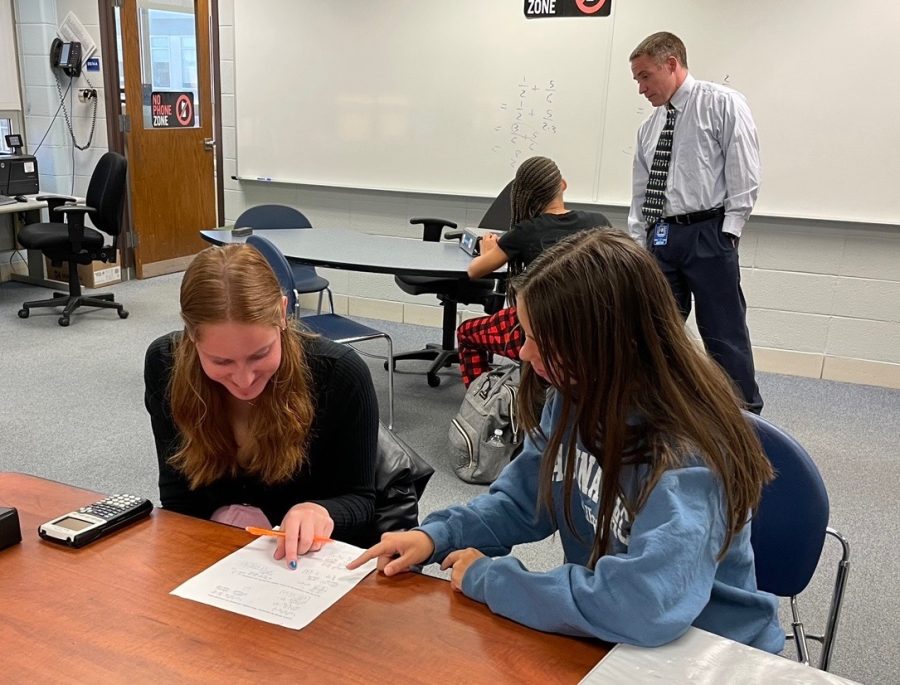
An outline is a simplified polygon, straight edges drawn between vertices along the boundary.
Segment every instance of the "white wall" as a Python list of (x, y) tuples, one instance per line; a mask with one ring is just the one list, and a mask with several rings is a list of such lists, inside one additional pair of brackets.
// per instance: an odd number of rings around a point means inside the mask
[[(56, 34), (56, 27), (70, 11), (74, 12), (91, 35), (98, 49), (94, 56), (106, 59), (100, 44), (99, 13), (97, 0), (16, 0), (15, 4), (21, 83), (23, 87), (25, 124), (28, 152), (33, 152), (49, 128), (46, 139), (37, 154), (41, 191), (84, 196), (92, 170), (100, 156), (108, 150), (102, 72), (83, 72), (81, 77), (74, 79), (72, 89), (89, 88), (88, 81), (98, 90), (97, 117), (92, 146), (86, 151), (75, 150), (73, 166), (73, 146), (61, 110), (54, 123), (53, 116), (59, 106), (59, 97), (54, 74), (49, 65), (49, 47)], [(86, 144), (90, 130), (93, 104), (79, 102), (76, 94), (71, 103), (67, 95), (66, 102), (76, 140), (81, 145)], [(63, 93), (69, 77), (61, 77)]]
[(16, 65), (14, 22), (12, 16), (12, 0), (0, 0), (0, 110), (21, 110), (21, 105)]
[[(758, 369), (900, 388), (900, 227), (752, 218), (740, 244), (744, 289), (749, 308), (748, 317)], [(230, 177), (236, 169), (233, 39), (233, 0), (220, 0), (220, 30), (226, 222), (233, 221), (244, 208), (265, 202), (280, 202), (301, 208), (318, 228), (347, 227), (373, 233), (418, 237), (419, 229), (408, 224), (410, 216), (439, 215), (463, 225), (476, 225), (490, 202), (486, 199), (234, 182)], [(96, 0), (16, 0), (15, 7), (28, 146), (33, 149), (46, 131), (58, 103), (54, 77), (48, 63), (49, 48), (57, 23), (73, 10), (100, 46), (99, 19)], [(439, 326), (441, 313), (434, 298), (408, 296), (396, 287), (391, 276), (343, 271), (321, 270), (332, 283), (339, 312)], [(42, 191), (69, 193), (72, 187), (72, 148), (61, 113), (38, 154)], [(83, 195), (96, 160), (107, 149), (102, 72), (89, 72), (88, 77), (101, 92), (93, 149), (75, 155), (75, 194)], [(80, 144), (86, 139), (90, 124), (90, 108), (75, 99), (73, 125)], [(625, 226), (624, 208), (599, 207), (616, 225)], [(82, 76), (72, 87), (88, 87)]]
[[(900, 227), (755, 218), (748, 224), (740, 245), (744, 289), (749, 309), (748, 318), (758, 370), (900, 388)], [(415, 236), (421, 234), (407, 222), (414, 215), (442, 216), (463, 225), (476, 225), (490, 202), (483, 199), (235, 182), (230, 177), (236, 172), (233, 14), (233, 0), (220, 0), (220, 29), (226, 223), (234, 220), (243, 209), (268, 201), (299, 207), (317, 228), (344, 227), (374, 233)], [(320, 270), (332, 283), (339, 312), (440, 326), (440, 310), (433, 298), (407, 296), (396, 287), (391, 276), (343, 271)], [(599, 207), (617, 226), (625, 226), (625, 208)]]
[[(100, 45), (99, 11), (97, 0), (14, 0), (9, 29), (11, 35), (14, 26), (17, 43), (19, 69), (18, 80), (23, 96), (22, 108), (25, 130), (26, 152), (33, 154), (46, 132), (46, 137), (36, 155), (38, 161), (40, 190), (46, 193), (85, 195), (91, 174), (100, 156), (108, 150), (102, 65), (105, 56)], [(59, 106), (59, 96), (53, 71), (49, 65), (49, 49), (58, 25), (70, 11), (74, 12), (92, 37), (98, 49), (93, 55), (101, 58), (101, 72), (84, 72), (72, 82), (72, 91), (93, 86), (98, 92), (96, 122), (91, 146), (85, 151), (74, 149), (61, 109), (54, 122), (53, 116)], [(75, 137), (79, 145), (86, 145), (90, 132), (93, 103), (79, 102), (77, 92), (71, 101), (66, 95), (66, 103)], [(25, 262), (4, 251), (10, 246), (4, 241), (0, 253), (0, 282), (8, 280), (11, 272), (26, 273)], [(0, 231), (11, 236), (8, 217), (0, 217)], [(62, 77), (62, 92), (65, 92), (68, 77)]]

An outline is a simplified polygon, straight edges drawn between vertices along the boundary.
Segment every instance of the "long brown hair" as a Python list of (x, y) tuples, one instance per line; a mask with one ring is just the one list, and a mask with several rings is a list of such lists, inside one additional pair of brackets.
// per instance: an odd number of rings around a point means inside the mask
[(245, 244), (208, 248), (197, 255), (185, 273), (181, 287), (181, 314), (185, 329), (176, 348), (174, 366), (169, 389), (172, 415), (181, 435), (180, 450), (169, 459), (172, 465), (184, 472), (193, 488), (208, 484), (224, 476), (234, 476), (239, 470), (236, 445), (227, 402), (228, 391), (204, 373), (194, 344), (200, 325), (233, 322), (278, 327), (281, 338), (281, 363), (261, 395), (254, 401), (250, 419), (248, 443), (241, 446), (243, 462), (239, 469), (257, 476), (265, 483), (284, 481), (294, 475), (304, 464), (314, 409), (311, 393), (311, 378), (304, 354), (305, 335), (292, 326), (285, 324), (280, 286), (270, 266), (258, 251)]
[[(640, 510), (662, 473), (698, 458), (720, 477), (723, 490), (728, 531), (719, 554), (721, 558), (758, 503), (763, 485), (774, 476), (755, 433), (742, 415), (740, 403), (725, 373), (689, 338), (668, 284), (649, 253), (619, 231), (587, 231), (571, 236), (544, 252), (515, 285), (529, 317), (533, 337), (562, 404), (559, 420), (547, 440), (540, 476), (540, 498), (553, 515), (552, 477), (558, 454), (565, 453), (563, 488), (566, 525), (573, 530), (571, 501), (575, 471), (576, 430), (584, 448), (598, 460), (603, 473), (596, 532), (589, 565), (608, 552), (612, 514), (620, 489), (620, 476), (623, 464), (648, 463), (650, 474), (635, 502), (623, 502), (632, 515)], [(526, 363), (519, 398), (524, 427), (533, 433), (540, 430), (535, 404), (543, 397), (544, 387)]]

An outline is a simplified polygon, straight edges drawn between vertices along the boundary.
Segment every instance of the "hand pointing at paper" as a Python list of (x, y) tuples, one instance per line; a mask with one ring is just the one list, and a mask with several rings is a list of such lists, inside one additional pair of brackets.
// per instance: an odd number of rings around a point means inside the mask
[(282, 521), (281, 529), (286, 534), (279, 538), (274, 556), (276, 560), (284, 559), (290, 568), (297, 568), (297, 557), (311, 551), (317, 551), (325, 544), (322, 540), (328, 540), (334, 528), (334, 522), (325, 507), (312, 502), (304, 502), (290, 508)]
[[(409, 532), (387, 533), (382, 536), (382, 541), (367, 550), (347, 566), (347, 570), (353, 570), (370, 560), (377, 558), (377, 569), (387, 576), (408, 572), (411, 566), (424, 562), (434, 554), (434, 543), (427, 534), (419, 530)], [(452, 569), (451, 585), (454, 590), (461, 592), (463, 578), (470, 565), (485, 555), (473, 548), (468, 548), (454, 551), (447, 555), (440, 566), (442, 570)]]
[(422, 531), (415, 530), (406, 532), (386, 533), (382, 535), (381, 541), (367, 550), (346, 566), (350, 570), (355, 569), (371, 559), (377, 559), (377, 569), (388, 576), (409, 571), (411, 566), (422, 563), (431, 557), (434, 552), (434, 545), (430, 537)]

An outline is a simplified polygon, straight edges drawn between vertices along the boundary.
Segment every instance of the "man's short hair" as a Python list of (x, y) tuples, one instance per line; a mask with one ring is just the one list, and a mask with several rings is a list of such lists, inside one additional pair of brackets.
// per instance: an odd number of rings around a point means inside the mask
[(657, 32), (647, 37), (634, 49), (629, 57), (629, 62), (643, 55), (648, 55), (658, 64), (663, 63), (669, 56), (674, 56), (684, 68), (688, 67), (685, 44), (675, 35), (668, 32)]

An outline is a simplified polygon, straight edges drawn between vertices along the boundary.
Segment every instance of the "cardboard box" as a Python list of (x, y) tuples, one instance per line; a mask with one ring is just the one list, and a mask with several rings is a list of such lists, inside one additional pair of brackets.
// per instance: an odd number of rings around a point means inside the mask
[[(117, 253), (117, 263), (95, 261), (88, 265), (78, 265), (79, 280), (82, 287), (91, 289), (110, 285), (121, 281), (121, 255)], [(51, 265), (50, 260), (45, 257), (46, 276), (48, 280), (53, 280), (68, 284), (68, 263), (64, 262), (58, 267)]]

